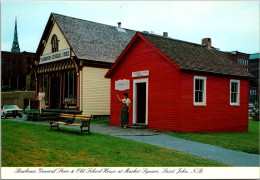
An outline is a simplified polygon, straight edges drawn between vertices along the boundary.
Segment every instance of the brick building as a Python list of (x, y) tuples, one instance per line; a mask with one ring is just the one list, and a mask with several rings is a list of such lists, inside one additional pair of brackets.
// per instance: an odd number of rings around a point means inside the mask
[(238, 51), (234, 51), (227, 53), (229, 54), (229, 58), (236, 63), (241, 65), (246, 71), (249, 71), (249, 58), (250, 54), (243, 53)]
[(1, 51), (1, 72), (2, 82), (1, 80), (2, 91), (11, 90), (28, 90), (33, 88), (33, 84), (29, 83), (34, 80), (33, 79), (34, 77), (32, 72), (31, 71), (31, 67), (35, 59), (35, 53), (28, 52), (22, 51), (24, 52), (20, 52), (20, 49), (18, 40), (17, 25), (17, 21), (15, 21), (15, 25), (14, 36), (11, 52), (3, 51)]
[(250, 54), (249, 61), (249, 72), (255, 77), (252, 79), (250, 79), (250, 84), (249, 82), (250, 90), (250, 102), (255, 103), (259, 103), (259, 65), (260, 53), (256, 53), (254, 54)]
[(2, 89), (3, 91), (8, 90), (16, 89), (21, 90), (29, 90), (31, 85), (30, 81), (34, 79), (33, 78), (31, 71), (31, 66), (34, 61), (34, 59), (35, 53), (28, 52), (16, 53), (4, 51), (1, 51), (1, 67), (2, 83), (1, 81)]

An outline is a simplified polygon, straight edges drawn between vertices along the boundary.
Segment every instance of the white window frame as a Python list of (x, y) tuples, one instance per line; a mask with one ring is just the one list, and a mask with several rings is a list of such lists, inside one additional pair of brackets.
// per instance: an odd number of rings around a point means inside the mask
[[(230, 106), (240, 106), (240, 80), (236, 80), (232, 79), (230, 81)], [(238, 83), (238, 93), (237, 102), (235, 103), (231, 102), (232, 84), (231, 86), (232, 82)]]
[[(198, 76), (194, 76), (193, 91), (193, 102), (194, 106), (206, 106), (206, 79), (207, 79), (206, 77)], [(203, 80), (204, 83), (203, 88), (204, 86), (203, 95), (203, 102), (195, 102), (195, 83), (197, 79), (202, 80)]]

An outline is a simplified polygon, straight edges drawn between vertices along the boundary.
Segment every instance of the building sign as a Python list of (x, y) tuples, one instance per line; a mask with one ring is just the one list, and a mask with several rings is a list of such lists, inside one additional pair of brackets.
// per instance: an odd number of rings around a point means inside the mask
[(71, 54), (70, 49), (65, 49), (67, 50), (63, 50), (49, 54), (41, 56), (40, 57), (40, 63), (38, 64), (42, 64), (56, 61), (69, 58), (71, 57)]
[(138, 77), (149, 76), (149, 70), (145, 71), (132, 72), (132, 77)]
[(123, 91), (129, 89), (130, 89), (130, 81), (128, 80), (117, 80), (119, 81), (115, 81), (115, 90)]

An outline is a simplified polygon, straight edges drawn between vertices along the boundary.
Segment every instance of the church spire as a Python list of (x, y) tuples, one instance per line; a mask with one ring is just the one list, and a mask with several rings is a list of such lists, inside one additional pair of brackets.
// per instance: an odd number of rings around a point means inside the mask
[(17, 17), (15, 20), (15, 25), (14, 36), (11, 52), (14, 53), (20, 53), (19, 43), (18, 40), (17, 25)]

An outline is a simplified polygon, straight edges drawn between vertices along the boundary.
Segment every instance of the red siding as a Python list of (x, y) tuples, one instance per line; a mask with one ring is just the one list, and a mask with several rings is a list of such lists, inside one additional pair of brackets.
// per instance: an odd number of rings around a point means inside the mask
[[(115, 71), (112, 72), (111, 77), (111, 108), (110, 121), (111, 125), (115, 125), (119, 126), (119, 122), (121, 107), (121, 102), (117, 100), (116, 94), (120, 94), (122, 98), (122, 93), (127, 92), (132, 102), (129, 120), (130, 125), (132, 125), (133, 119), (133, 79), (139, 79), (137, 78), (132, 78), (132, 72), (148, 70), (150, 74), (149, 77), (141, 77), (144, 78), (148, 78), (148, 128), (154, 129), (169, 130), (178, 131), (178, 97), (179, 75), (180, 75), (179, 71), (175, 68), (153, 49), (146, 43), (142, 39), (137, 39), (124, 56), (120, 61)], [(115, 81), (119, 80), (122, 79), (130, 79), (130, 90), (122, 91), (115, 90)]]
[[(235, 79), (228, 76), (213, 75), (209, 74), (203, 75), (199, 73), (192, 73), (182, 72), (167, 61), (145, 41), (138, 37), (123, 55), (115, 68), (110, 74), (111, 80), (111, 105), (110, 124), (119, 126), (120, 113), (122, 105), (115, 95), (120, 94), (127, 92), (132, 102), (130, 111), (129, 124), (131, 127), (133, 120), (133, 80), (138, 78), (132, 78), (132, 72), (149, 70), (150, 76), (141, 78), (148, 78), (148, 128), (154, 129), (187, 132), (234, 132), (247, 131), (248, 125), (248, 105), (249, 81), (245, 79), (240, 79), (240, 106), (230, 106), (230, 79)], [(207, 77), (206, 86), (206, 106), (194, 106), (193, 101), (193, 83), (195, 75)], [(130, 80), (130, 90), (122, 91), (115, 90), (115, 81), (125, 79)]]
[[(248, 86), (249, 88), (248, 80), (238, 79), (236, 80), (240, 80), (240, 106), (230, 106), (230, 79), (235, 79), (235, 78), (210, 75), (206, 75), (187, 73), (182, 73), (182, 99), (180, 116), (181, 120), (181, 131), (186, 132), (216, 132), (247, 131), (248, 123)], [(207, 77), (206, 84), (206, 106), (193, 106), (193, 81), (195, 75)]]

